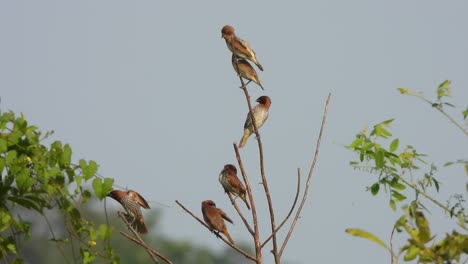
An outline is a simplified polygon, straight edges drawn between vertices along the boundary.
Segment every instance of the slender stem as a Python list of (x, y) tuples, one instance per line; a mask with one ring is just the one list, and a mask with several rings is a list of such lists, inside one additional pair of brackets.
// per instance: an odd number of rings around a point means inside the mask
[(273, 250), (271, 251), (274, 257), (276, 264), (280, 264), (280, 256), (278, 253), (277, 238), (275, 230), (276, 230), (275, 218), (273, 206), (271, 197), (267, 181), (265, 176), (263, 148), (259, 132), (256, 124), (255, 119), (250, 101), (250, 97), (248, 93), (247, 89), (242, 78), (239, 76), (246, 99), (248, 104), (249, 112), (255, 132), (259, 150), (260, 167), (262, 182), (266, 196), (270, 215), (272, 237), (273, 241)]
[[(135, 231), (122, 212), (118, 212), (119, 217), (120, 217), (127, 226), (131, 232), (132, 232), (136, 239), (131, 239), (131, 240), (139, 245), (140, 245), (145, 249), (152, 259), (154, 263), (159, 263), (156, 258), (156, 256), (161, 258), (163, 260), (168, 264), (172, 264), (172, 262), (170, 261), (155, 250), (151, 248), (147, 245), (146, 244), (136, 231)], [(130, 238), (131, 237), (122, 232), (120, 232), (120, 233), (128, 238)]]
[(468, 136), (468, 131), (463, 128), (455, 119), (448, 114), (440, 107), (435, 104), (424, 97), (423, 95), (415, 93), (408, 93), (408, 95), (411, 95), (416, 97), (431, 105), (431, 106), (435, 108), (441, 113), (454, 125), (459, 129), (467, 136)]
[(244, 224), (248, 230), (251, 235), (254, 236), (254, 232), (250, 226), (246, 219), (239, 208), (235, 200), (231, 194), (231, 193), (228, 192), (227, 194), (231, 202), (231, 203), (234, 207), (237, 212), (241, 218)]
[(239, 150), (236, 144), (235, 143), (233, 144), (240, 171), (241, 171), (246, 186), (246, 190), (248, 195), (251, 208), (252, 215), (254, 227), (254, 240), (256, 256), (257, 263), (262, 263), (262, 255), (260, 242), (259, 231), (258, 220), (256, 208), (249, 181), (240, 155)]
[[(230, 243), (222, 236), (218, 236), (220, 239), (232, 248), (241, 254), (245, 256), (245, 257), (254, 261), (257, 262), (255, 258), (251, 256), (247, 253), (245, 252), (241, 249), (237, 247), (237, 246)], [(201, 224), (209, 230), (212, 231), (210, 227), (199, 218), (196, 216), (189, 210), (185, 207), (177, 200), (175, 202), (187, 213), (190, 215)]]
[[(300, 170), (298, 167), (298, 173), (297, 178), (298, 176), (297, 183), (297, 187), (296, 194), (294, 200), (294, 201), (289, 212), (285, 218), (282, 222), (277, 228), (275, 232), (276, 233), (278, 232), (287, 221), (292, 214), (297, 203), (300, 191), (300, 181), (301, 173), (300, 175)], [(266, 244), (271, 238), (272, 238), (273, 234), (271, 234), (262, 244), (262, 249)]]
[(398, 176), (399, 179), (408, 186), (412, 188), (416, 193), (420, 194), (430, 201), (437, 205), (445, 211), (445, 212), (450, 213), (450, 209), (446, 206), (441, 203), (430, 196), (425, 192), (418, 189), (416, 185), (412, 183), (409, 182), (402, 177), (400, 176)]
[(394, 231), (396, 230), (396, 226), (394, 226), (391, 233), (390, 242), (390, 246), (391, 260), (391, 264), (394, 264), (395, 260), (398, 264), (398, 260), (393, 252), (393, 241)]
[(309, 172), (306, 183), (305, 189), (301, 203), (296, 213), (296, 215), (293, 221), (286, 237), (280, 249), (279, 254), (281, 256), (291, 236), (298, 219), (299, 219), (302, 209), (306, 201), (309, 189), (310, 183), (318, 156), (319, 153), (321, 140), (327, 116), (329, 104), (331, 98), (331, 94), (329, 94), (325, 106), (322, 121), (318, 138), (316, 143), (316, 147), (314, 156)]

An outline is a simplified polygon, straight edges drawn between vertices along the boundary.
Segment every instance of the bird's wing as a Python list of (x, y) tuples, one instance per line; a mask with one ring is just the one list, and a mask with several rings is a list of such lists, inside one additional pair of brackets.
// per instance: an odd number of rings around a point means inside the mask
[(131, 192), (131, 194), (140, 206), (146, 209), (150, 209), (150, 207), (146, 201), (139, 193), (135, 192)]
[(255, 54), (255, 53), (251, 47), (249, 42), (246, 41), (242, 39), (238, 38), (237, 39), (238, 41), (242, 46), (245, 50), (249, 51), (249, 53), (254, 54)]
[(227, 221), (231, 223), (232, 224), (234, 224), (232, 220), (229, 218), (225, 212), (218, 208), (219, 212), (222, 217), (223, 218)]
[(227, 172), (227, 180), (232, 187), (237, 190), (245, 190), (245, 188), (244, 186), (237, 176), (232, 172)]

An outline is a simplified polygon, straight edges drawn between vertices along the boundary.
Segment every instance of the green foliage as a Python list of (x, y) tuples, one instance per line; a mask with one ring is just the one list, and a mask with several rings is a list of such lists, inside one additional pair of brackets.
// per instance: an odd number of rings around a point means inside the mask
[[(430, 222), (421, 211), (427, 210), (420, 199), (421, 196), (437, 206), (445, 213), (457, 221), (460, 227), (466, 231), (466, 225), (468, 218), (465, 212), (465, 200), (461, 194), (453, 194), (447, 202), (443, 203), (432, 197), (429, 193), (439, 192), (440, 184), (435, 175), (438, 170), (435, 164), (426, 162), (426, 155), (422, 154), (409, 144), (401, 149), (400, 140), (390, 132), (391, 125), (394, 120), (390, 119), (375, 125), (370, 133), (364, 128), (347, 147), (358, 155), (359, 159), (350, 163), (353, 168), (371, 173), (378, 176), (368, 189), (372, 195), (388, 195), (390, 208), (395, 212), (400, 204), (404, 213), (394, 225), (395, 230), (406, 234), (408, 238), (407, 243), (400, 247), (398, 254), (394, 253), (379, 239), (367, 231), (356, 229), (348, 229), (347, 232), (352, 235), (368, 239), (390, 250), (394, 261), (398, 263), (398, 256), (403, 255), (403, 261), (409, 261), (416, 260), (420, 263), (446, 263), (459, 262), (461, 254), (468, 254), (468, 235), (459, 233), (454, 230), (443, 239), (436, 241), (430, 229)], [(467, 130), (463, 127), (443, 109), (443, 106), (455, 107), (444, 100), (451, 95), (450, 81), (444, 81), (437, 89), (437, 99), (433, 103), (421, 95), (406, 88), (398, 88), (399, 92), (404, 95), (414, 96), (428, 103), (449, 119), (451, 123), (468, 136)], [(456, 161), (446, 162), (443, 166), (449, 166), (459, 164), (463, 165), (468, 176), (468, 162), (465, 158)], [(413, 201), (408, 201), (408, 197), (415, 197)], [(466, 118), (466, 114), (463, 110), (463, 117)]]
[[(21, 244), (30, 238), (31, 223), (21, 217), (17, 212), (23, 209), (36, 214), (47, 220), (48, 210), (56, 210), (62, 217), (65, 224), (65, 235), (61, 236), (55, 235), (53, 228), (49, 225), (51, 241), (62, 244), (67, 244), (70, 237), (74, 237), (79, 241), (80, 261), (84, 263), (90, 263), (98, 257), (104, 257), (110, 262), (115, 262), (116, 258), (111, 248), (99, 250), (93, 245), (108, 240), (110, 229), (106, 226), (95, 227), (82, 213), (81, 207), (92, 197), (92, 193), (85, 189), (83, 185), (87, 181), (95, 176), (98, 168), (97, 162), (80, 160), (78, 165), (72, 165), (72, 150), (70, 146), (59, 141), (54, 141), (48, 146), (43, 143), (52, 133), (48, 132), (43, 136), (36, 126), (30, 126), (22, 114), (19, 118), (12, 112), (0, 113), (0, 233), (0, 258), (10, 263), (21, 262)], [(102, 200), (102, 193), (110, 190), (113, 180), (96, 178), (101, 184), (94, 188), (95, 195)], [(77, 261), (76, 257), (73, 262)]]

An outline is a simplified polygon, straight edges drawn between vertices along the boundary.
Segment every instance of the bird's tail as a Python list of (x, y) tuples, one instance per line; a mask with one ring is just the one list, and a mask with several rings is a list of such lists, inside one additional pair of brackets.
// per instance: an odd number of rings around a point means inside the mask
[(250, 207), (247, 201), (245, 193), (240, 196), (240, 197), (245, 203), (247, 208), (250, 210)]
[(235, 244), (234, 241), (227, 230), (227, 228), (223, 233), (230, 242), (233, 246)]
[(261, 64), (257, 61), (255, 61), (255, 63), (260, 70), (263, 71), (263, 68)]
[(244, 133), (241, 140), (240, 139), (239, 148), (240, 148), (244, 147), (247, 142), (248, 139), (251, 133), (250, 132), (247, 128), (246, 130), (245, 128)]
[(127, 216), (127, 220), (130, 224), (131, 223), (132, 228), (139, 233), (144, 234), (148, 233), (147, 227), (146, 226), (144, 222), (144, 218), (142, 216), (138, 218), (134, 219), (134, 218), (128, 215)]

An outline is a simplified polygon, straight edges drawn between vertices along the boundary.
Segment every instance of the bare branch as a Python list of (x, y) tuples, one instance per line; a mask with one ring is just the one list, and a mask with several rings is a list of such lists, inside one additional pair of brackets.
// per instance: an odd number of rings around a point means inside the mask
[[(289, 212), (285, 218), (282, 222), (277, 228), (275, 232), (276, 233), (278, 232), (287, 221), (292, 214), (297, 203), (300, 191), (300, 181), (301, 173), (300, 175), (300, 170), (298, 167), (298, 176), (297, 174), (298, 180), (296, 194), (291, 208)], [(274, 235), (272, 234), (262, 243), (261, 247), (263, 248), (268, 242), (272, 237)]]
[(256, 255), (257, 263), (261, 263), (262, 261), (262, 257), (260, 241), (259, 233), (258, 220), (255, 204), (250, 185), (240, 154), (237, 146), (234, 142), (233, 146), (236, 154), (236, 158), (238, 162), (239, 168), (241, 172), (244, 181), (246, 185), (246, 189), (249, 199), (253, 219), (254, 229), (254, 240)]
[(287, 244), (296, 224), (307, 198), (308, 193), (311, 179), (315, 166), (318, 157), (320, 146), (322, 136), (327, 116), (329, 104), (331, 98), (331, 94), (329, 94), (325, 106), (322, 121), (318, 138), (316, 144), (316, 148), (314, 156), (309, 172), (306, 183), (305, 189), (301, 203), (296, 213), (296, 215), (293, 221), (286, 237), (279, 252), (280, 257), (282, 255), (283, 251)]
[(241, 76), (239, 76), (249, 109), (249, 114), (252, 120), (253, 125), (258, 145), (260, 162), (260, 167), (262, 182), (267, 200), (270, 216), (272, 234), (273, 244), (273, 250), (271, 251), (274, 257), (276, 264), (280, 264), (280, 255), (278, 254), (276, 230), (275, 218), (273, 206), (271, 197), (267, 181), (265, 175), (264, 165), (263, 148), (259, 132), (257, 128), (250, 101), (250, 97), (248, 93), (247, 89)]
[(136, 239), (133, 238), (126, 234), (122, 232), (120, 232), (122, 235), (128, 238), (135, 243), (143, 247), (147, 252), (153, 260), (154, 263), (159, 263), (156, 258), (156, 256), (163, 260), (164, 262), (168, 264), (172, 264), (172, 262), (158, 252), (147, 245), (140, 236), (133, 228), (129, 222), (127, 220), (125, 216), (122, 212), (118, 212), (119, 217), (120, 217), (127, 226), (131, 232), (132, 232)]
[[(235, 245), (232, 244), (222, 236), (218, 236), (218, 238), (219, 238), (232, 248), (238, 252), (243, 255), (247, 258), (257, 262), (255, 258), (242, 250)], [(185, 207), (177, 200), (175, 202), (187, 213), (190, 215), (209, 230), (212, 231), (212, 230), (206, 223), (196, 216), (189, 210)]]
[(255, 233), (254, 232), (250, 226), (246, 219), (240, 210), (232, 195), (228, 192), (227, 194), (232, 204), (237, 212), (241, 218), (244, 224), (248, 230), (251, 235), (254, 236)]

